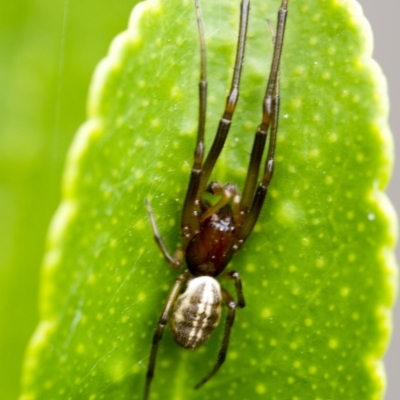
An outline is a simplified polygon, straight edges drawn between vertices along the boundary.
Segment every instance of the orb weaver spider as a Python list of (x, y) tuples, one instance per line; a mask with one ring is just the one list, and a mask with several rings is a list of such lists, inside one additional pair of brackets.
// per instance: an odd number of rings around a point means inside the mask
[[(240, 23), (234, 71), (230, 91), (227, 98), (226, 105), (210, 150), (204, 162), (204, 134), (205, 128), (207, 83), (206, 74), (206, 55), (203, 25), (198, 0), (194, 0), (200, 41), (199, 117), (194, 160), (181, 216), (181, 231), (182, 247), (177, 249), (173, 255), (169, 253), (158, 230), (150, 203), (146, 198), (146, 203), (154, 238), (166, 261), (175, 269), (179, 268), (186, 262), (187, 270), (180, 274), (170, 292), (154, 333), (144, 389), (144, 400), (148, 399), (151, 384), (154, 374), (158, 347), (167, 322), (171, 320), (171, 330), (174, 340), (181, 346), (188, 349), (194, 349), (206, 342), (219, 323), (222, 303), (228, 308), (221, 347), (214, 368), (194, 387), (197, 389), (209, 380), (220, 368), (226, 357), (231, 331), (234, 321), (236, 308), (243, 308), (245, 304), (239, 272), (225, 270), (233, 255), (238, 252), (252, 231), (260, 214), (274, 170), (274, 157), (278, 124), (280, 99), (279, 94), (279, 67), (283, 43), (288, 5), (288, 0), (283, 0), (279, 9), (276, 33), (273, 37), (274, 45), (272, 63), (262, 107), (262, 118), (255, 135), (247, 174), (242, 195), (233, 182), (223, 185), (215, 181), (207, 183), (226, 140), (239, 95), (239, 90), (246, 40), (250, 4), (250, 0), (241, 0)], [(221, 274), (232, 280), (235, 286), (237, 301), (214, 279)], [(262, 157), (264, 152), (268, 131), (270, 131), (269, 145), (262, 177), (257, 186)], [(203, 192), (221, 197), (213, 205), (203, 198)]]

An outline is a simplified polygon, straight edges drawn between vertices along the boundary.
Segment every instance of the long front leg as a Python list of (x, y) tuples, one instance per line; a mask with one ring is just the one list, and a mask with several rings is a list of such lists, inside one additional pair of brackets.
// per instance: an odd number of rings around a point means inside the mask
[(167, 299), (167, 301), (163, 311), (159, 318), (156, 330), (153, 336), (151, 352), (148, 365), (143, 399), (147, 400), (149, 396), (150, 387), (152, 380), (154, 376), (154, 372), (156, 361), (156, 357), (159, 343), (162, 338), (163, 333), (173, 307), (183, 285), (185, 284), (189, 277), (189, 273), (190, 272), (186, 271), (180, 275), (176, 281)]
[(252, 205), (255, 193), (262, 156), (263, 155), (268, 131), (271, 127), (269, 147), (266, 164), (266, 169), (262, 181), (264, 186), (268, 186), (266, 175), (267, 169), (271, 169), (273, 165), (279, 110), (279, 68), (282, 51), (287, 14), (288, 0), (283, 0), (278, 13), (278, 22), (276, 35), (273, 39), (274, 49), (271, 67), (265, 95), (263, 102), (263, 111), (261, 123), (258, 128), (254, 139), (249, 166), (241, 201), (241, 210), (244, 218)]
[(240, 26), (236, 54), (235, 66), (230, 89), (229, 94), (228, 94), (224, 111), (218, 127), (217, 132), (210, 150), (204, 163), (203, 170), (201, 176), (201, 182), (197, 196), (201, 197), (206, 187), (213, 169), (223, 147), (230, 128), (232, 119), (239, 96), (239, 89), (242, 69), (244, 56), (247, 32), (250, 4), (250, 0), (242, 0), (240, 16)]
[[(240, 242), (240, 246), (242, 246), (252, 231), (262, 209), (269, 185), (271, 181), (274, 169), (274, 158), (279, 119), (280, 101), (279, 74), (279, 67), (282, 50), (287, 14), (288, 0), (283, 0), (281, 7), (278, 13), (278, 23), (276, 35), (273, 39), (274, 43), (274, 51), (272, 65), (264, 103), (262, 122), (256, 134), (248, 172), (242, 197), (240, 206), (241, 210), (242, 224), (238, 237)], [(257, 143), (260, 139), (265, 146), (266, 132), (270, 126), (270, 137), (268, 151), (262, 178), (255, 191), (262, 154), (257, 148)]]
[(198, 231), (200, 226), (198, 215), (199, 204), (197, 195), (199, 191), (202, 171), (204, 152), (204, 137), (206, 116), (207, 94), (206, 54), (204, 32), (199, 3), (195, 0), (196, 13), (200, 44), (200, 61), (201, 65), (200, 70), (199, 93), (199, 114), (196, 147), (194, 153), (194, 159), (188, 186), (182, 211), (181, 220), (181, 234), (184, 245), (187, 244), (194, 232)]

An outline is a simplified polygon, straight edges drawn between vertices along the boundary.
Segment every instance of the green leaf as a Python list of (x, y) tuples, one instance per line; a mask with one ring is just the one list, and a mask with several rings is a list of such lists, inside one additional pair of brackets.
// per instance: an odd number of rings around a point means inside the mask
[[(227, 360), (217, 375), (198, 392), (191, 389), (214, 365), (222, 332), (220, 328), (206, 346), (192, 353), (176, 347), (167, 331), (161, 343), (151, 398), (178, 399), (206, 398), (271, 399), (381, 399), (383, 391), (382, 355), (387, 345), (395, 282), (393, 211), (382, 191), (389, 178), (392, 161), (392, 144), (387, 124), (387, 98), (384, 78), (371, 57), (371, 33), (355, 1), (291, 1), (281, 69), (281, 116), (274, 177), (261, 218), (242, 251), (235, 256), (230, 267), (241, 272), (248, 307), (238, 311)], [(64, 199), (51, 225), (43, 275), (40, 323), (29, 348), (25, 366), (23, 399), (141, 399), (153, 331), (168, 292), (178, 274), (167, 266), (153, 241), (143, 199), (151, 201), (161, 233), (171, 251), (179, 245), (179, 219), (192, 161), (197, 121), (197, 84), (199, 77), (199, 48), (193, 1), (173, 2), (150, 0), (135, 7), (128, 30), (114, 41), (107, 58), (100, 63), (91, 86), (88, 121), (82, 126), (69, 153), (64, 182)], [(264, 18), (274, 20), (280, 1), (253, 1), (241, 93), (229, 139), (212, 177), (222, 182), (231, 181), (242, 187), (254, 133), (260, 119), (261, 102), (267, 81), (272, 44)], [(225, 0), (217, 2), (202, 1), (204, 23), (206, 28), (209, 84), (207, 123), (207, 149), (222, 113), (231, 77), (237, 33), (239, 3)]]
[[(99, 58), (103, 56), (111, 39), (126, 26), (127, 15), (133, 4), (133, 0), (121, 0), (112, 3), (93, 0), (74, 2), (63, 0), (15, 0), (1, 2), (0, 21), (0, 262), (0, 399), (16, 399), (19, 393), (22, 362), (27, 345), (38, 322), (38, 290), (40, 266), (43, 258), (43, 246), (50, 219), (59, 203), (61, 174), (67, 149), (77, 128), (85, 116), (85, 105), (90, 77)], [(92, 15), (95, 8), (96, 12), (88, 25), (88, 15)]]

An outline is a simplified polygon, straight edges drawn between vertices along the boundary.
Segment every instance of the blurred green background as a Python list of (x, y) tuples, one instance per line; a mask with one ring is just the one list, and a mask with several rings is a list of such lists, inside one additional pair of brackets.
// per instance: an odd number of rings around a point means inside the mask
[(85, 0), (79, 2), (71, 0), (24, 0), (4, 1), (0, 1), (0, 399), (16, 399), (18, 394), (21, 365), (26, 345), (35, 327), (38, 316), (38, 296), (39, 272), (48, 224), (58, 204), (60, 193), (60, 182), (65, 154), (78, 127), (85, 119), (85, 105), (88, 88), (94, 68), (99, 61), (104, 56), (113, 37), (126, 28), (131, 10), (138, 0), (103, 1)]

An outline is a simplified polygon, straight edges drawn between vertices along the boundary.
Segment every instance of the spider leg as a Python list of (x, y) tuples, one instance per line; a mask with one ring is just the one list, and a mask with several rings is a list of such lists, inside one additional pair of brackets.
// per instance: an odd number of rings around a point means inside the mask
[(149, 216), (153, 234), (155, 241), (163, 255), (165, 259), (174, 269), (178, 269), (182, 265), (183, 261), (183, 253), (182, 249), (178, 248), (175, 252), (173, 256), (169, 253), (159, 232), (156, 223), (153, 211), (149, 202), (148, 199), (144, 199)]
[(200, 222), (204, 221), (213, 214), (217, 212), (224, 206), (233, 198), (233, 205), (234, 213), (239, 211), (238, 207), (240, 200), (240, 196), (237, 187), (233, 183), (229, 183), (223, 186), (217, 181), (213, 181), (209, 183), (205, 191), (217, 196), (222, 196), (214, 205), (208, 207), (203, 213), (200, 218)]
[(177, 279), (172, 289), (169, 294), (164, 308), (162, 313), (159, 318), (158, 322), (157, 327), (153, 336), (151, 352), (147, 369), (146, 380), (143, 399), (146, 400), (148, 399), (150, 388), (151, 383), (154, 376), (154, 372), (156, 361), (156, 357), (159, 343), (162, 338), (163, 333), (173, 307), (183, 285), (185, 284), (189, 277), (189, 272), (185, 270)]
[(229, 131), (232, 119), (239, 96), (239, 90), (245, 47), (248, 23), (249, 10), (250, 6), (250, 0), (242, 0), (240, 16), (240, 26), (237, 45), (235, 65), (229, 94), (228, 94), (224, 111), (221, 119), (213, 142), (210, 150), (204, 163), (201, 178), (201, 182), (197, 194), (198, 198), (202, 196), (213, 169), (223, 147), (228, 133)]
[[(271, 69), (265, 95), (263, 102), (263, 108), (262, 121), (258, 128), (254, 139), (249, 166), (240, 206), (242, 211), (241, 216), (243, 224), (239, 236), (242, 240), (241, 245), (251, 232), (257, 220), (264, 202), (269, 184), (273, 174), (275, 148), (278, 125), (280, 101), (279, 90), (279, 66), (281, 57), (287, 14), (288, 0), (283, 0), (278, 13), (278, 22), (276, 34), (273, 38), (274, 44), (274, 49)], [(267, 135), (269, 128), (270, 132), (269, 146), (263, 175), (256, 190), (257, 181), (262, 157), (266, 141)]]
[[(228, 307), (228, 311), (225, 323), (225, 328), (222, 342), (221, 347), (219, 351), (216, 363), (211, 371), (207, 374), (205, 378), (200, 381), (194, 388), (198, 389), (214, 376), (216, 372), (220, 369), (225, 360), (228, 348), (230, 337), (231, 329), (233, 325), (235, 317), (236, 308), (241, 306), (237, 305), (232, 297), (226, 289), (222, 288), (222, 294), (224, 301), (225, 305)], [(243, 298), (243, 295), (240, 296)]]
[(236, 293), (238, 301), (237, 303), (237, 307), (242, 308), (246, 307), (245, 306), (245, 301), (242, 288), (242, 284), (241, 280), (240, 275), (237, 271), (232, 270), (226, 272), (225, 275), (226, 278), (231, 279), (234, 281)]
[(200, 70), (199, 93), (199, 116), (196, 145), (194, 153), (194, 160), (187, 190), (181, 216), (181, 233), (184, 245), (189, 241), (194, 232), (198, 231), (200, 227), (198, 216), (199, 201), (197, 195), (201, 181), (201, 177), (204, 154), (204, 136), (206, 115), (207, 95), (206, 59), (206, 54), (204, 32), (199, 3), (195, 0), (195, 4), (200, 44), (200, 62), (201, 66)]

